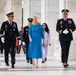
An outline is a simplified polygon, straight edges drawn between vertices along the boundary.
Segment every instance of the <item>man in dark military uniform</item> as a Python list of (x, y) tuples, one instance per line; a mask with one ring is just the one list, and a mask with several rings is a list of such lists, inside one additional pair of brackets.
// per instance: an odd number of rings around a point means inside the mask
[(67, 9), (63, 9), (62, 12), (63, 18), (58, 20), (57, 23), (56, 31), (59, 33), (59, 39), (62, 51), (62, 56), (61, 57), (63, 65), (65, 68), (69, 66), (68, 63), (69, 50), (71, 43), (71, 42), (73, 39), (72, 32), (75, 31), (75, 25), (73, 21), (73, 19), (69, 18), (68, 17), (69, 10)]
[(30, 60), (30, 64), (32, 64), (32, 59), (29, 59), (28, 55), (28, 51), (29, 41), (28, 31), (31, 24), (32, 24), (33, 20), (32, 18), (28, 18), (28, 26), (26, 26), (24, 27), (23, 40), (24, 40), (23, 45), (25, 42), (26, 46), (26, 59), (28, 64)]
[[(3, 22), (1, 28), (1, 33), (0, 37), (1, 35), (1, 40), (4, 44), (5, 48), (5, 53), (4, 51), (5, 55), (5, 60), (6, 66), (9, 66), (9, 51), (11, 54), (11, 65), (12, 63), (11, 67), (14, 68), (15, 60), (15, 54), (16, 40), (16, 35), (18, 37), (19, 41), (19, 46), (21, 43), (20, 36), (18, 31), (17, 24), (17, 23), (13, 21), (14, 17), (14, 13), (12, 12), (7, 14), (8, 20), (8, 21)], [(3, 36), (4, 36), (4, 37), (3, 38)]]

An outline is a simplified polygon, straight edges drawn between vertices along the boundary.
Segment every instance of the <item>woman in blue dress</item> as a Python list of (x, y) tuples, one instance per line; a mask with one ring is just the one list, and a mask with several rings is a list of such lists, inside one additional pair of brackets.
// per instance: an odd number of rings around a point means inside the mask
[(35, 63), (34, 59), (36, 59), (36, 68), (38, 68), (38, 59), (41, 58), (42, 58), (42, 38), (43, 40), (43, 44), (44, 42), (44, 32), (43, 28), (39, 22), (38, 23), (38, 19), (35, 15), (33, 19), (33, 24), (30, 26), (29, 31), (28, 33), (30, 42), (29, 45), (29, 51), (28, 49), (29, 53), (28, 51), (28, 57), (31, 58), (32, 58), (33, 67), (34, 65), (35, 67)]

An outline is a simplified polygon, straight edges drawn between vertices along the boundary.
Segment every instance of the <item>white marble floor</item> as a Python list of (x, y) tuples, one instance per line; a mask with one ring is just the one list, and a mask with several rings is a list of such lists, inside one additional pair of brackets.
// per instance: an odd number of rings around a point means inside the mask
[(44, 64), (41, 63), (41, 60), (39, 60), (39, 68), (36, 68), (31, 65), (32, 64), (26, 63), (25, 56), (24, 54), (20, 54), (18, 55), (17, 53), (16, 58), (16, 64), (14, 69), (11, 69), (11, 63), (9, 67), (6, 66), (4, 62), (4, 56), (0, 54), (0, 61), (1, 59), (0, 66), (0, 75), (76, 75), (76, 61), (70, 61), (69, 64), (70, 66), (66, 69), (62, 66), (61, 62), (57, 60), (53, 60), (55, 59), (52, 57), (48, 57), (48, 61)]

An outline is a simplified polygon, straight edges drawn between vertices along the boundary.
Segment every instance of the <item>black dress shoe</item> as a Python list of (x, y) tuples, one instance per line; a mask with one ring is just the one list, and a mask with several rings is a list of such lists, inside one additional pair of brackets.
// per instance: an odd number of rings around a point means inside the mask
[(45, 61), (42, 61), (42, 63), (45, 63)]
[(63, 63), (64, 68), (67, 68), (67, 63)]
[(11, 67), (11, 68), (15, 68), (13, 64)]
[(69, 66), (69, 64), (67, 62), (67, 66)]
[(3, 54), (3, 52), (0, 53)]
[(67, 65), (64, 65), (64, 68), (67, 68)]
[(30, 64), (32, 64), (32, 61), (30, 61)]
[(47, 58), (45, 58), (45, 61), (47, 61)]
[(6, 62), (6, 66), (9, 66), (8, 62), (7, 64)]
[(29, 63), (29, 60), (27, 60), (27, 63)]
[(16, 53), (20, 54), (20, 52), (18, 52)]

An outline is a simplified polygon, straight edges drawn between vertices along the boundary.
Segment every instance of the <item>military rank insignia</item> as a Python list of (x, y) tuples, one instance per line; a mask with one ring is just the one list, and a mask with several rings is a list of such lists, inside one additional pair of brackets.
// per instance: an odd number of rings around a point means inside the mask
[(16, 25), (14, 23), (13, 28), (14, 28), (13, 31), (15, 31)]
[(61, 20), (60, 22), (61, 26), (63, 23)]
[(68, 24), (72, 24), (72, 21), (70, 20), (69, 19)]
[(13, 28), (16, 28), (16, 25), (14, 23)]
[(5, 31), (7, 31), (7, 25), (5, 25)]
[(7, 25), (5, 25), (5, 28), (7, 28)]

